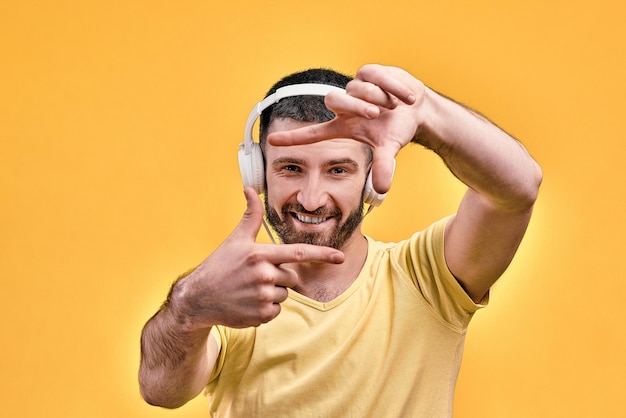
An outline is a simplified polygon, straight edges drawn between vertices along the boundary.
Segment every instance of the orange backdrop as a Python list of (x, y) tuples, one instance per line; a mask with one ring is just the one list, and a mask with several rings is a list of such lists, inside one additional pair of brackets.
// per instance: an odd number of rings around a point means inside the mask
[[(626, 214), (623, 123), (626, 110), (625, 10), (621, 1), (426, 1), (320, 0), (316, 2), (264, 1), (3, 1), (0, 10), (0, 273), (2, 282), (0, 364), (0, 409), (5, 417), (206, 417), (205, 400), (201, 397), (173, 412), (144, 405), (136, 381), (141, 326), (163, 301), (171, 280), (215, 249), (239, 220), (245, 206), (235, 157), (247, 114), (273, 81), (287, 73), (313, 66), (329, 66), (352, 74), (363, 63), (374, 62), (402, 66), (434, 88), (482, 111), (525, 143), (544, 169), (545, 179), (530, 230), (513, 265), (493, 290), (491, 306), (478, 314), (470, 328), (455, 403), (455, 417), (617, 417), (626, 414), (623, 401), (626, 336), (624, 331), (626, 272), (623, 261)], [(393, 189), (384, 205), (366, 219), (366, 232), (384, 240), (397, 240), (454, 210), (464, 190), (433, 154), (415, 147), (401, 153)]]

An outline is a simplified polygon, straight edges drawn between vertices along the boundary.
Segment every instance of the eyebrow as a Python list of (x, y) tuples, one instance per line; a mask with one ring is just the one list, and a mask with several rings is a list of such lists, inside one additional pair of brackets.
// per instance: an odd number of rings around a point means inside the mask
[[(359, 166), (358, 162), (351, 158), (344, 158), (342, 159), (338, 159), (326, 161), (322, 166), (328, 167), (338, 165), (345, 165), (345, 164), (353, 166), (354, 168), (358, 168)], [(277, 159), (272, 162), (272, 166), (276, 166), (284, 164), (288, 164), (305, 165), (305, 161), (302, 159), (287, 157), (282, 157)]]
[(300, 159), (293, 158), (287, 157), (282, 157), (277, 159), (272, 162), (272, 166), (276, 166), (284, 164), (289, 164), (304, 165), (304, 160)]
[(347, 165), (345, 164), (350, 165), (354, 167), (354, 168), (358, 168), (359, 166), (358, 162), (350, 158), (345, 158), (343, 159), (331, 160), (324, 163), (324, 166)]

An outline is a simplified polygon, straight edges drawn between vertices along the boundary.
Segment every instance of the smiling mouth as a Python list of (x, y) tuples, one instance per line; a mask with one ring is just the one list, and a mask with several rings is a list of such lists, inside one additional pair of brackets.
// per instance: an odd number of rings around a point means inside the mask
[(301, 215), (296, 213), (295, 216), (300, 222), (307, 224), (315, 224), (313, 225), (319, 224), (329, 219), (331, 217), (321, 217), (307, 216)]

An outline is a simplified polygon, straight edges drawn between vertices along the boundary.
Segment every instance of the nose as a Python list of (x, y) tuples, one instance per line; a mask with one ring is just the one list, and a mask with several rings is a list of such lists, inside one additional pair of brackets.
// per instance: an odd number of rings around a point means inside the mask
[(308, 175), (305, 181), (303, 181), (300, 189), (297, 195), (298, 202), (308, 211), (312, 212), (319, 208), (323, 207), (327, 204), (329, 197), (328, 193), (324, 186), (324, 182), (316, 175)]

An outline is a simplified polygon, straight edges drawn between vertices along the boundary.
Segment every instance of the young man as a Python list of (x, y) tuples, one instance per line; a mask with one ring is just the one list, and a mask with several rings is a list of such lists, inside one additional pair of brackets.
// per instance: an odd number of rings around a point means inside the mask
[[(403, 69), (366, 64), (352, 80), (329, 70), (312, 70), (291, 75), (275, 85), (268, 95), (287, 85), (311, 82), (345, 87), (346, 92), (332, 91), (325, 98), (304, 96), (288, 97), (262, 112), (260, 134), (265, 163), (265, 209), (268, 220), (281, 239), (281, 246), (254, 243), (263, 218), (263, 203), (252, 188), (244, 188), (248, 208), (236, 230), (199, 267), (173, 284), (168, 300), (143, 329), (140, 375), (142, 394), (148, 403), (171, 408), (179, 407), (205, 389), (213, 416), (322, 417), (416, 416), (441, 417), (451, 416), (453, 391), (461, 361), (465, 331), (474, 312), (486, 303), (489, 288), (507, 268), (526, 230), (543, 174), (521, 144), (480, 115), (432, 91)], [(384, 193), (390, 188), (395, 155), (410, 142), (419, 143), (439, 154), (455, 176), (469, 187), (456, 213), (397, 243), (379, 243), (361, 233), (366, 178), (370, 172), (374, 191)]]

